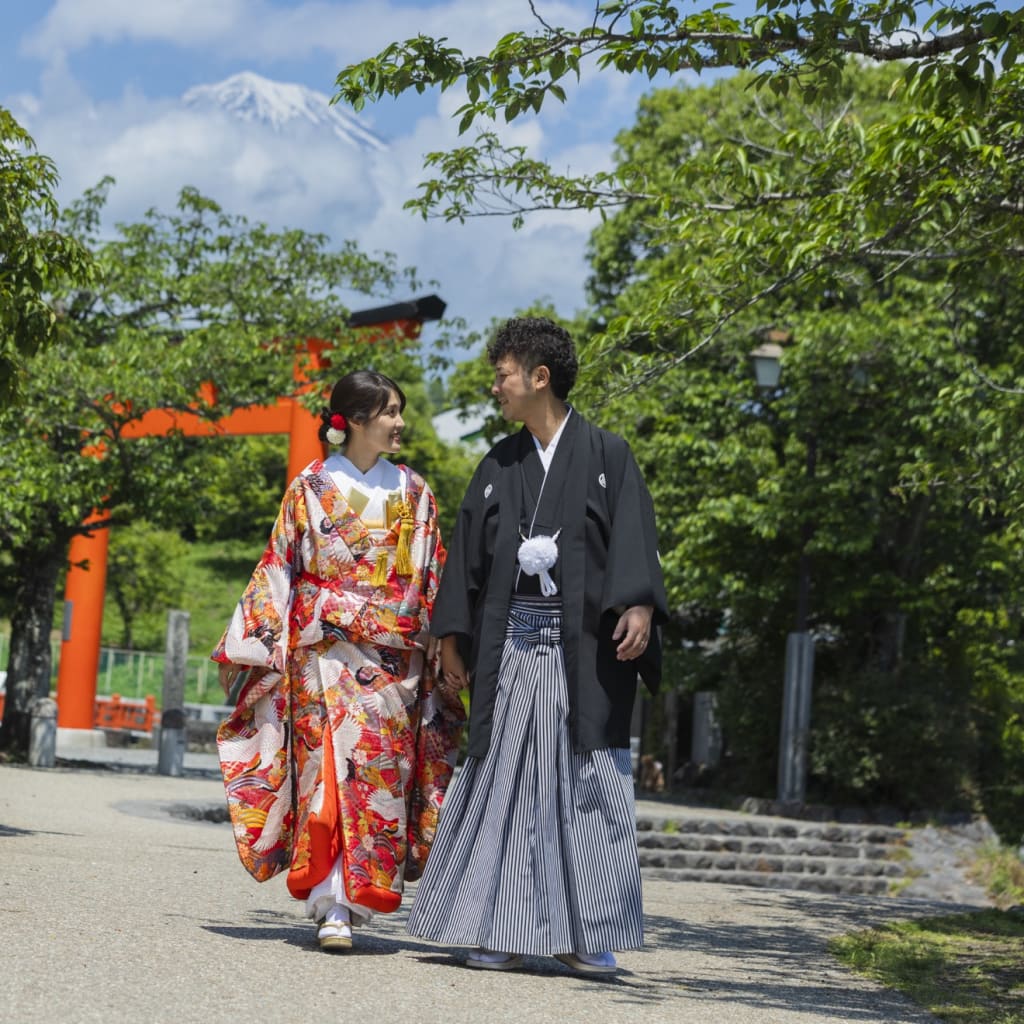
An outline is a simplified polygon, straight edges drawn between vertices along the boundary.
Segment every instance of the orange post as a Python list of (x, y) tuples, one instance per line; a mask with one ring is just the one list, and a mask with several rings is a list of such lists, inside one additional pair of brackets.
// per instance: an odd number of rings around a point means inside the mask
[[(57, 685), (58, 727), (92, 730), (100, 650), (109, 535), (109, 528), (99, 526), (88, 535), (78, 535), (72, 540), (69, 556), (70, 565), (65, 588), (65, 630), (61, 649)], [(103, 517), (93, 516), (85, 523), (103, 523)]]
[(324, 447), (318, 436), (320, 421), (319, 417), (307, 411), (299, 401), (293, 399), (290, 419), (288, 464), (287, 469), (289, 483), (314, 459), (323, 459), (325, 454)]
[[(309, 375), (330, 365), (324, 354), (328, 344), (321, 339), (307, 338), (304, 346), (297, 352), (293, 367), (293, 378), (296, 384), (295, 394), (280, 401), (290, 405), (289, 436), (289, 449), (287, 477), (290, 483), (312, 460), (325, 458), (325, 445), (319, 440), (318, 433), (321, 422), (319, 416), (310, 412), (301, 404), (300, 396), (313, 390)], [(321, 401), (326, 402), (329, 394), (324, 394)]]

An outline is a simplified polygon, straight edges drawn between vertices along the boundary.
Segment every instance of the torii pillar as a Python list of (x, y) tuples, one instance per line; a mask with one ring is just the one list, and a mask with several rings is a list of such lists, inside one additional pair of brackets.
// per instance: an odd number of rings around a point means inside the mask
[[(57, 682), (58, 729), (94, 730), (96, 683), (98, 678), (110, 529), (103, 525), (86, 533), (75, 535), (70, 544), (65, 591), (65, 610)], [(277, 411), (285, 414), (274, 418), (287, 423), (287, 429), (273, 432), (288, 433), (289, 439), (287, 470), (289, 482), (311, 462), (324, 457), (324, 448), (317, 435), (320, 420), (296, 400), (283, 398)], [(103, 523), (103, 517), (95, 515), (87, 523)]]
[[(91, 730), (94, 722), (95, 684), (98, 674), (109, 539), (109, 527), (99, 525), (87, 534), (78, 534), (72, 540), (69, 552), (69, 566), (66, 579), (63, 630), (57, 682), (58, 728), (84, 729)], [(95, 514), (85, 523), (103, 523), (104, 517)], [(94, 680), (92, 688), (75, 684), (76, 680)]]

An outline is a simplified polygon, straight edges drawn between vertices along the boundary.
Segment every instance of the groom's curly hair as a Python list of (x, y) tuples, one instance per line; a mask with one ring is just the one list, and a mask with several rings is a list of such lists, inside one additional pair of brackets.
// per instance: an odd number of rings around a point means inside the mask
[(507, 356), (514, 358), (526, 373), (531, 373), (540, 365), (546, 366), (550, 372), (552, 392), (560, 399), (566, 399), (577, 377), (578, 364), (574, 343), (567, 330), (545, 317), (510, 318), (501, 326), (487, 346), (487, 356), (492, 365)]

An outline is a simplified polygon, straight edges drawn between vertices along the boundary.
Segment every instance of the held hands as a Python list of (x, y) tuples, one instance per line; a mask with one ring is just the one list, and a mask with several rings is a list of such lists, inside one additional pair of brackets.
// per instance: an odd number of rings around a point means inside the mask
[(442, 691), (448, 695), (456, 695), (469, 685), (468, 673), (464, 663), (458, 651), (456, 634), (443, 637), (440, 641), (441, 667), (438, 684)]
[(622, 661), (634, 660), (643, 654), (648, 646), (652, 625), (653, 606), (633, 606), (628, 608), (621, 614), (612, 635), (613, 641), (620, 641), (616, 649), (617, 660)]
[(237, 678), (248, 666), (243, 666), (230, 663), (219, 663), (218, 672), (219, 682), (226, 697), (229, 695), (231, 688)]

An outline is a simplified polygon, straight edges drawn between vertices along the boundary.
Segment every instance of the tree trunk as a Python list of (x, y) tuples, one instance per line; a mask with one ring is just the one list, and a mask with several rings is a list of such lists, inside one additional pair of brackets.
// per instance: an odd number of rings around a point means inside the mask
[(128, 602), (120, 599), (115, 594), (115, 602), (121, 615), (122, 620), (121, 647), (126, 650), (134, 650), (134, 635), (133, 624), (134, 616), (133, 611)]
[(678, 721), (679, 717), (678, 702), (678, 692), (673, 688), (664, 688), (663, 693), (663, 705), (665, 718), (664, 729), (664, 741), (666, 753), (665, 766), (665, 776), (666, 784), (671, 790), (679, 764), (678, 751)]
[(66, 544), (58, 543), (50, 550), (23, 556), (18, 575), (21, 581), (16, 590), (11, 626), (11, 635), (3, 723), (0, 729), (0, 749), (19, 759), (27, 759), (30, 733), (30, 707), (35, 698), (49, 696), (52, 670), (52, 662), (50, 638), (56, 599), (57, 582), (66, 557)]
[[(902, 582), (918, 585), (920, 577), (920, 559), (932, 501), (930, 493), (917, 497), (912, 516), (902, 531), (901, 556), (897, 565), (897, 575)], [(879, 663), (884, 672), (894, 672), (902, 661), (908, 618), (907, 613), (901, 609), (894, 609), (884, 613), (879, 646)]]

